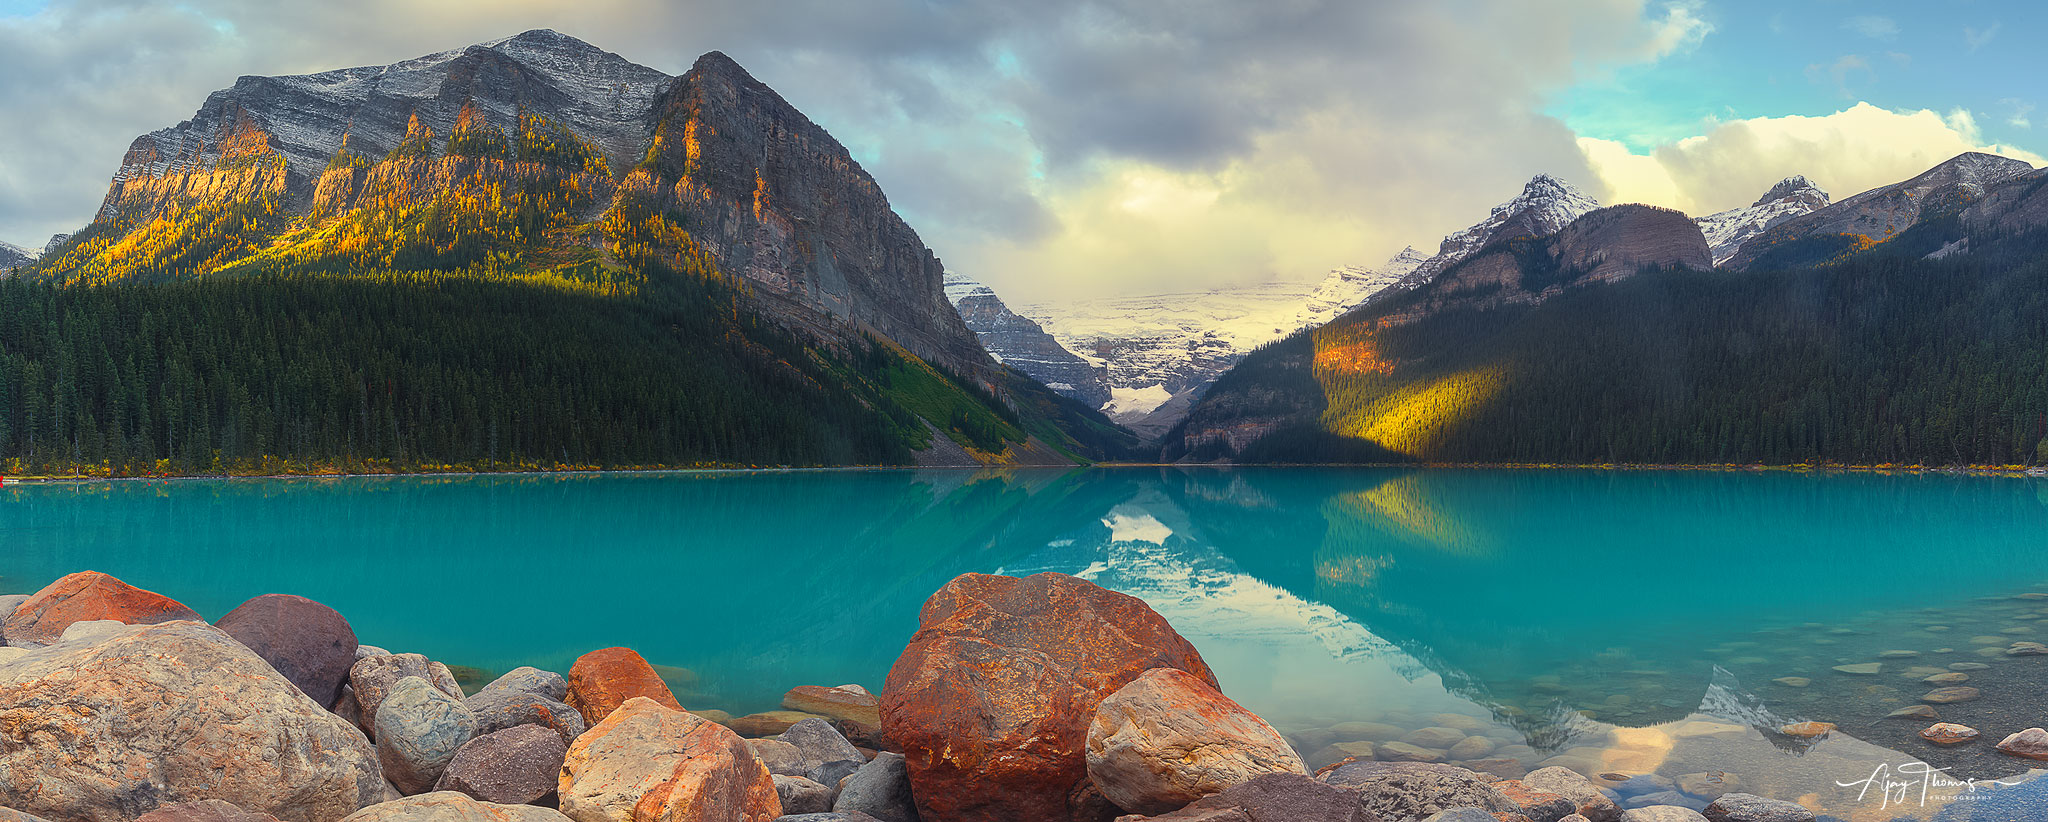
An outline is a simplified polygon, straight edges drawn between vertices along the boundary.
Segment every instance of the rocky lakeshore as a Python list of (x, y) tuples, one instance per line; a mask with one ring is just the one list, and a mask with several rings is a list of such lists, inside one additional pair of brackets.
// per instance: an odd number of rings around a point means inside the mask
[[(210, 624), (180, 602), (95, 572), (79, 572), (30, 594), (0, 600), (0, 822), (308, 822), (408, 820), (575, 822), (867, 822), (1165, 822), (1489, 822), (1797, 822), (1822, 818), (1806, 805), (1744, 793), (1739, 779), (1718, 771), (1676, 776), (1602, 769), (1602, 760), (1528, 768), (1510, 753), (1522, 740), (1494, 739), (1446, 714), (1419, 728), (1358, 721), (1284, 734), (1225, 695), (1202, 655), (1144, 602), (1059, 573), (1019, 578), (966, 573), (933, 593), (878, 696), (857, 684), (796, 686), (778, 710), (737, 717), (683, 705), (657, 668), (629, 648), (604, 648), (581, 655), (565, 675), (523, 667), (466, 688), (457, 668), (417, 655), (361, 644), (345, 617), (319, 602), (280, 593), (257, 596)], [(2031, 727), (1996, 745), (2009, 756), (2048, 760), (2048, 731)], [(1968, 743), (1976, 733), (1952, 724), (1929, 725), (1931, 743)], [(1826, 735), (1819, 723), (1780, 731)]]

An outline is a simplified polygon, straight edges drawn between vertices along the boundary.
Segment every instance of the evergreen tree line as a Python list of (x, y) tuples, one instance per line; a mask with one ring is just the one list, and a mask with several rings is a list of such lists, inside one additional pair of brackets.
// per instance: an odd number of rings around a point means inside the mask
[(20, 276), (0, 279), (0, 468), (9, 473), (177, 474), (244, 471), (611, 466), (898, 464), (910, 462), (901, 407), (863, 387), (849, 364), (805, 345), (747, 311), (721, 280), (667, 273), (650, 275), (651, 285), (625, 297), (468, 273), (384, 273), (365, 275), (278, 274), (196, 281), (67, 287)]
[[(1322, 462), (1369, 455), (1385, 446), (1394, 459), (1519, 463), (2023, 465), (2048, 463), (2048, 259), (2034, 242), (1992, 253), (1939, 261), (1870, 253), (1820, 268), (1749, 273), (1656, 271), (1615, 284), (1577, 289), (1538, 306), (1445, 312), (1412, 324), (1374, 330), (1371, 316), (1347, 318), (1320, 333), (1299, 335), (1253, 355), (1211, 394), (1243, 399), (1281, 394), (1298, 397), (1321, 419), (1283, 430), (1240, 457), (1247, 461)], [(1376, 368), (1325, 367), (1339, 342), (1369, 351)]]

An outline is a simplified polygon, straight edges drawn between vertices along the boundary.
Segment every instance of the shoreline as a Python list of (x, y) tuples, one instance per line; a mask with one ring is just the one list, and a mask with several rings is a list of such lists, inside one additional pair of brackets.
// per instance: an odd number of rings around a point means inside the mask
[(2048, 478), (2048, 466), (1971, 466), (1790, 464), (1518, 463), (1449, 462), (1437, 463), (1177, 463), (1103, 462), (1087, 465), (898, 466), (883, 465), (805, 466), (734, 466), (654, 468), (574, 468), (493, 470), (372, 471), (317, 471), (274, 473), (213, 473), (129, 475), (0, 475), (0, 485), (51, 485), (111, 482), (335, 479), (372, 478), (524, 477), (623, 475), (811, 473), (874, 471), (982, 473), (1108, 469), (1376, 469), (1514, 471), (1688, 472), (1915, 475), (1919, 474), (2019, 478)]

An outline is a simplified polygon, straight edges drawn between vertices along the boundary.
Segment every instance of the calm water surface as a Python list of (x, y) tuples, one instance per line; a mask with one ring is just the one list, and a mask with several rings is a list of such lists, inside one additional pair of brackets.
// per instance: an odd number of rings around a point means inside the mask
[[(1965, 776), (2014, 777), (2027, 769), (1981, 744), (1941, 751), (1913, 736), (1926, 723), (1882, 718), (1933, 688), (1920, 680), (1963, 662), (1982, 698), (1937, 709), (1991, 738), (2048, 722), (2048, 657), (2006, 657), (2011, 641), (2042, 640), (2048, 578), (2048, 480), (1964, 476), (1702, 472), (1100, 469), (1002, 473), (871, 471), (131, 482), (0, 488), (0, 593), (29, 592), (72, 570), (97, 569), (182, 600), (212, 619), (261, 592), (301, 593), (341, 609), (365, 642), (495, 672), (526, 664), (562, 671), (585, 650), (627, 644), (662, 667), (690, 708), (768, 710), (791, 685), (859, 683), (877, 691), (930, 592), (960, 572), (1067, 572), (1146, 599), (1200, 648), (1231, 696), (1268, 717), (1312, 756), (1360, 731), (1344, 722), (1461, 728), (1477, 739), (1462, 755), (1624, 774), (1730, 771), (1750, 790), (1813, 801), (1846, 818), (1997, 818), (2031, 786), (1987, 792), (1976, 802), (1888, 802), (1837, 783), (1921, 759)], [(1793, 740), (1771, 730), (1803, 718), (1841, 726), (1820, 741)], [(1878, 675), (1840, 674), (1833, 666), (1882, 660)]]

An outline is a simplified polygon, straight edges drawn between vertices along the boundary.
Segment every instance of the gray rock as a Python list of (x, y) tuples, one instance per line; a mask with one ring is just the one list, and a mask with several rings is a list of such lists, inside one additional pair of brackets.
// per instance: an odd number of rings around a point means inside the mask
[(495, 691), (509, 691), (532, 694), (558, 702), (566, 702), (568, 687), (563, 675), (527, 666), (522, 666), (506, 673), (482, 688), (479, 693)]
[(368, 645), (358, 645), (355, 657), (358, 661), (375, 656), (387, 656), (392, 655), (390, 651), (381, 647)]
[(447, 667), (420, 654), (383, 654), (370, 656), (357, 661), (350, 670), (349, 681), (364, 717), (364, 724), (374, 730), (379, 706), (390, 690), (401, 679), (408, 676), (420, 678), (436, 689), (461, 701), (465, 695)]
[(1426, 818), (1423, 822), (1497, 822), (1496, 818), (1490, 813), (1475, 807), (1459, 807), (1438, 812)]
[(1615, 801), (1580, 774), (1565, 768), (1553, 766), (1536, 770), (1524, 776), (1522, 782), (1538, 790), (1561, 795), (1575, 804), (1578, 814), (1586, 817), (1592, 822), (1617, 822), (1621, 817), (1621, 809)]
[(1425, 763), (1369, 762), (1359, 761), (1335, 768), (1320, 776), (1325, 783), (1359, 791), (1363, 797), (1361, 808), (1383, 818), (1394, 819), (1422, 818), (1450, 808), (1473, 807), (1488, 811), (1515, 812), (1520, 807), (1477, 772), (1451, 766)]
[(524, 691), (488, 687), (463, 701), (477, 718), (477, 734), (481, 736), (524, 725), (537, 725), (551, 729), (560, 737), (565, 745), (571, 743), (587, 729), (585, 720), (580, 713), (565, 703), (545, 696)]
[(750, 739), (744, 740), (771, 775), (807, 776), (814, 770), (806, 761), (802, 753), (794, 746), (776, 739)]
[(60, 642), (91, 643), (119, 632), (127, 624), (117, 620), (87, 620), (72, 623), (65, 628), (60, 638)]
[[(1144, 822), (1149, 819), (1161, 822), (1380, 822), (1381, 818), (1361, 808), (1360, 794), (1297, 774), (1271, 774), (1253, 779), (1197, 801), (1178, 811), (1154, 817), (1131, 816), (1118, 817), (1118, 822)], [(1491, 822), (1495, 819), (1488, 814), (1485, 819)], [(1397, 822), (1396, 818), (1389, 817), (1387, 822)]]
[(774, 822), (881, 822), (873, 817), (863, 813), (853, 812), (848, 813), (834, 812), (825, 813), (808, 813), (778, 817)]
[(344, 685), (340, 697), (331, 708), (331, 712), (347, 721), (364, 733), (367, 738), (371, 731), (364, 718), (360, 706), (356, 700), (352, 686)]
[(1690, 808), (1671, 805), (1654, 805), (1627, 810), (1623, 814), (1620, 822), (1705, 822), (1705, 818), (1697, 811)]
[(800, 720), (774, 739), (794, 746), (802, 755), (806, 763), (806, 772), (826, 763), (840, 761), (866, 762), (866, 756), (842, 735), (828, 720), (817, 718)]
[(1671, 806), (1682, 807), (1697, 811), (1705, 808), (1709, 802), (1676, 790), (1668, 790), (1631, 797), (1623, 803), (1626, 808), (1633, 809), (1657, 806)]
[(1814, 822), (1817, 814), (1796, 803), (1771, 799), (1745, 793), (1729, 793), (1719, 797), (1703, 811), (1703, 816), (1711, 822)]
[(785, 814), (804, 814), (829, 812), (832, 808), (833, 790), (827, 786), (803, 777), (776, 774), (772, 777)]
[[(7, 808), (0, 807), (0, 822), (46, 822), (43, 818)], [(27, 598), (23, 595), (22, 600)]]
[(554, 794), (567, 749), (566, 743), (551, 729), (537, 725), (520, 725), (471, 739), (459, 749), (435, 785), (435, 790), (459, 792), (483, 801), (506, 804), (533, 804)]
[(868, 763), (846, 760), (840, 760), (823, 764), (805, 774), (807, 778), (820, 783), (836, 787), (844, 779), (864, 767)]
[(426, 792), (434, 786), (460, 749), (473, 738), (476, 726), (474, 715), (460, 700), (437, 689), (419, 677), (407, 676), (399, 679), (384, 698), (375, 720), (376, 747), (385, 777), (402, 792), (409, 795)]
[(919, 817), (913, 799), (904, 755), (884, 752), (845, 779), (831, 809), (835, 812), (860, 812), (886, 822), (918, 822)]
[(384, 802), (366, 807), (347, 817), (342, 822), (569, 822), (569, 818), (554, 809), (540, 807), (482, 802), (463, 794), (452, 792), (435, 792)]

